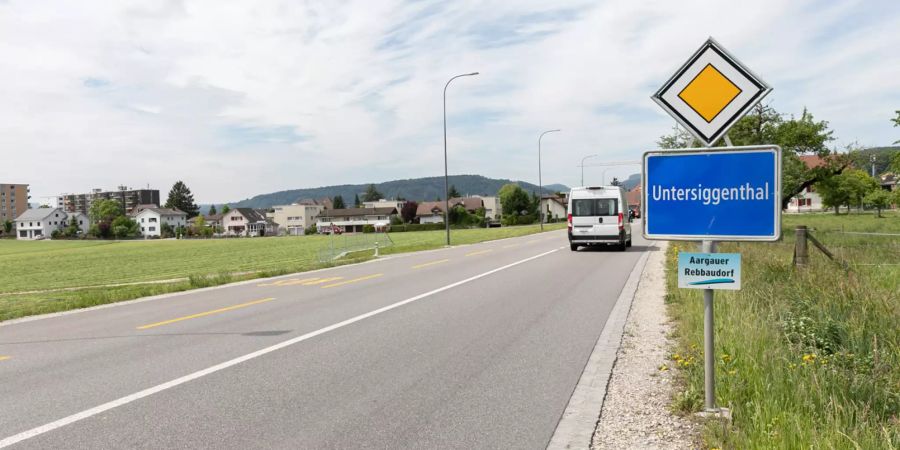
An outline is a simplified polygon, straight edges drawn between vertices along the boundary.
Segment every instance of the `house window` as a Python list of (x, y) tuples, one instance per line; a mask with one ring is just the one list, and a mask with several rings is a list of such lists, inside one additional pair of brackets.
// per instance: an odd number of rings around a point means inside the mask
[(27, 237), (27, 231), (25, 230), (20, 230), (19, 232), (19, 236), (24, 238)]
[(152, 217), (147, 220), (151, 223), (155, 223), (157, 222), (157, 218)]
[(155, 232), (156, 231), (156, 227), (149, 227), (149, 231), (151, 232)]

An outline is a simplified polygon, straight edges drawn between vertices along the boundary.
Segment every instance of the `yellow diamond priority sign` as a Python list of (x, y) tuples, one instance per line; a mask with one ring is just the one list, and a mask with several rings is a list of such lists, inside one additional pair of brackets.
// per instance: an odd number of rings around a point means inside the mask
[(710, 146), (723, 136), (734, 123), (772, 90), (769, 86), (720, 46), (714, 39), (710, 38), (676, 73), (652, 98), (706, 146)]

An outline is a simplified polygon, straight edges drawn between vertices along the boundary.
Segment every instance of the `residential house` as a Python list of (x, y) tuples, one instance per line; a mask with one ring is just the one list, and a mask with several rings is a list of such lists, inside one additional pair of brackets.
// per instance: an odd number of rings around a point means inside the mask
[(30, 190), (27, 184), (10, 184), (0, 183), (0, 225), (8, 221), (15, 221), (19, 216), (27, 211), (29, 207)]
[[(214, 230), (218, 230), (222, 225), (222, 214), (213, 214), (209, 215), (203, 216), (205, 226)], [(195, 226), (197, 221), (202, 216), (197, 216), (188, 220), (188, 226)]]
[(325, 210), (324, 205), (295, 203), (290, 205), (279, 205), (273, 207), (274, 211), (271, 218), (276, 225), (278, 234), (297, 235), (303, 235), (306, 229), (315, 223), (317, 217)]
[(222, 216), (222, 226), (225, 235), (232, 236), (263, 236), (266, 234), (267, 222), (264, 211), (248, 208), (234, 208)]
[(118, 201), (124, 211), (131, 211), (141, 205), (160, 205), (160, 197), (159, 190), (151, 189), (133, 189), (123, 185), (118, 187), (116, 191), (105, 191), (102, 189), (93, 189), (91, 193), (79, 194), (60, 194), (57, 198), (57, 205), (68, 212), (76, 212), (89, 213), (90, 207), (93, 202), (105, 199)]
[[(425, 202), (419, 203), (417, 208), (416, 217), (420, 223), (444, 223), (444, 209), (446, 205), (444, 201), (436, 201), (434, 202)], [(451, 198), (449, 202), (451, 209), (461, 205), (469, 214), (476, 214), (480, 208), (484, 208), (484, 202), (482, 197), (472, 196), (474, 197), (455, 198)]]
[[(816, 192), (815, 185), (811, 185), (806, 188), (800, 193), (794, 196), (790, 201), (785, 211), (794, 213), (823, 211), (822, 197)], [(807, 155), (798, 157), (808, 168), (812, 169), (826, 164), (826, 161), (818, 155)]]
[(485, 218), (489, 220), (495, 221), (500, 219), (502, 215), (502, 207), (498, 197), (494, 196), (480, 196), (476, 195), (472, 198), (478, 198), (482, 200), (483, 206), (485, 209)]
[(317, 227), (320, 233), (331, 233), (336, 231), (345, 232), (362, 232), (365, 225), (370, 225), (376, 228), (383, 228), (390, 225), (391, 218), (399, 214), (398, 210), (393, 207), (386, 207), (382, 208), (351, 208), (326, 210), (321, 213), (317, 220)]
[(67, 212), (68, 217), (65, 222), (65, 227), (67, 227), (74, 221), (81, 232), (85, 234), (89, 231), (90, 225), (90, 220), (87, 214), (80, 212)]
[[(324, 209), (334, 209), (332, 199), (328, 198), (323, 198), (321, 199), (302, 199), (297, 201), (296, 204), (303, 205), (316, 206), (320, 206)], [(347, 201), (345, 198), (345, 204)]]
[(567, 200), (565, 195), (560, 196), (555, 194), (542, 196), (541, 200), (540, 211), (543, 213), (544, 221), (549, 222), (555, 220), (559, 221), (567, 219)]
[(141, 233), (145, 238), (162, 236), (162, 227), (167, 224), (173, 231), (181, 227), (187, 227), (187, 213), (176, 209), (162, 208), (145, 208), (132, 217), (139, 226)]
[(29, 240), (50, 238), (53, 231), (61, 230), (66, 227), (67, 213), (60, 208), (37, 208), (27, 210), (15, 219), (17, 239), (24, 240)]
[(392, 207), (397, 209), (397, 211), (401, 211), (403, 207), (406, 202), (399, 200), (389, 200), (381, 199), (377, 201), (365, 201), (361, 203), (364, 208), (377, 208)]

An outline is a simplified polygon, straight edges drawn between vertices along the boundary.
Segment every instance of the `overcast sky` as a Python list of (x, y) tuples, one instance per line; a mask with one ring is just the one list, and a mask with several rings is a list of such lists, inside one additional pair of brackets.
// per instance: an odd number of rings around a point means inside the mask
[[(0, 182), (30, 183), (35, 204), (63, 192), (85, 192), (94, 187), (147, 186), (167, 192), (174, 180), (185, 180), (199, 202), (224, 202), (284, 189), (443, 175), (441, 91), (450, 76), (478, 70), (482, 75), (455, 80), (447, 93), (450, 174), (473, 174), (537, 182), (537, 137), (543, 129), (564, 129), (543, 139), (543, 182), (579, 185), (581, 157), (597, 152), (593, 162), (636, 160), (675, 124), (649, 97), (711, 35), (775, 88), (765, 101), (781, 112), (799, 114), (804, 106), (834, 128), (837, 148), (854, 141), (866, 146), (886, 145), (900, 138), (900, 131), (889, 120), (900, 106), (900, 1), (821, 2), (765, 0), (731, 2), (541, 1), (267, 1), (76, 1), (0, 0)], [(607, 178), (638, 172), (638, 166), (609, 169)], [(586, 182), (599, 183), (602, 169), (586, 168)]]

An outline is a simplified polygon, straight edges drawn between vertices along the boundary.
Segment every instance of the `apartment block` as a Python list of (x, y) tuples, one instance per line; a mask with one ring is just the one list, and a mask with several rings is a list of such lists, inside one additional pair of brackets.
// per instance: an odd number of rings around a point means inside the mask
[(10, 184), (0, 183), (0, 223), (8, 221), (13, 221), (19, 216), (29, 209), (30, 190), (27, 184)]
[(113, 191), (105, 191), (101, 189), (93, 189), (91, 193), (79, 194), (62, 194), (57, 197), (57, 205), (68, 212), (76, 212), (89, 213), (90, 207), (93, 202), (99, 200), (117, 200), (123, 208), (125, 212), (130, 212), (136, 207), (140, 205), (160, 205), (160, 195), (159, 190), (149, 189), (133, 189), (126, 186), (119, 186), (117, 190)]

